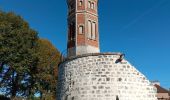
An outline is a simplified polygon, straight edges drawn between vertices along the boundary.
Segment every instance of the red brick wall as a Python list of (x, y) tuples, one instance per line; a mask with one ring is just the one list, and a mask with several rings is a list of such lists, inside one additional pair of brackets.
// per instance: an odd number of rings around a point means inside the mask
[[(85, 29), (84, 31), (85, 28), (85, 14), (78, 14), (77, 17), (77, 45), (85, 45)], [(80, 34), (79, 31), (79, 25), (83, 25), (84, 27), (84, 29), (82, 30), (84, 30), (83, 34)]]
[[(77, 11), (73, 12), (69, 13), (69, 15), (74, 15), (77, 13), (75, 12), (80, 12), (78, 13), (77, 14), (77, 20), (76, 18), (77, 23), (76, 24), (76, 29), (78, 30), (75, 30), (77, 39), (77, 44), (78, 46), (85, 45), (90, 45), (95, 47), (99, 47), (98, 38), (99, 40), (98, 36), (99, 38), (98, 31), (98, 17), (96, 16), (97, 14), (97, 4), (98, 0), (91, 0), (93, 1), (95, 5), (95, 9), (88, 8), (88, 0), (83, 0), (83, 3), (81, 7), (79, 4), (79, 0), (77, 0)], [(84, 24), (88, 22), (85, 22), (89, 20), (88, 19), (93, 21), (96, 22), (96, 38), (95, 40), (89, 39), (88, 39), (87, 35), (88, 37), (88, 28), (87, 24)], [(68, 48), (74, 47), (75, 45), (74, 41), (68, 41)], [(83, 34), (80, 34), (79, 31), (79, 25), (83, 25), (84, 27), (83, 32), (84, 30)], [(71, 1), (74, 2), (74, 0)], [(71, 17), (70, 20), (72, 19)], [(93, 15), (94, 14), (96, 15)]]

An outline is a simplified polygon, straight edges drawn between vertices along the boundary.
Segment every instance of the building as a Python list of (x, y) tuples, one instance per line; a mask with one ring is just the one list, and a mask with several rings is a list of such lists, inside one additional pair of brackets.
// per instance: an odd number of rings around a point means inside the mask
[(67, 58), (62, 61), (59, 65), (58, 86), (57, 84), (58, 89), (57, 94), (57, 100), (157, 100), (156, 95), (156, 89), (149, 81), (146, 77), (133, 66), (124, 58), (124, 54), (120, 53), (100, 53), (99, 44), (98, 20), (98, 0), (67, 0), (68, 8), (68, 33)]
[(166, 89), (160, 86), (160, 85), (159, 81), (155, 81), (151, 83), (156, 87), (157, 91), (157, 96), (158, 100), (170, 100), (170, 91), (169, 91)]
[(68, 46), (67, 44), (68, 52), (68, 56), (73, 56), (90, 53), (96, 53), (100, 52), (99, 47), (99, 42), (98, 25), (98, 15), (97, 10), (98, 0), (90, 0), (92, 1), (84, 0), (67, 0), (68, 10)]

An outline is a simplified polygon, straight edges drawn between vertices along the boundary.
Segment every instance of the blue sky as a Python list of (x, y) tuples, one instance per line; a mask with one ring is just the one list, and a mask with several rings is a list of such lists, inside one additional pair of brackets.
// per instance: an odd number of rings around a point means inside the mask
[[(170, 88), (170, 0), (100, 0), (99, 5), (99, 20), (100, 44), (101, 52), (120, 52), (125, 53), (127, 60), (145, 75), (146, 75), (149, 80), (159, 80), (162, 86), (166, 88)], [(66, 48), (67, 26), (67, 9), (66, 0), (0, 0), (0, 9), (6, 11), (12, 11), (22, 16), (25, 20), (29, 22), (31, 27), (39, 32), (39, 36), (42, 38), (45, 38), (51, 41), (55, 47), (59, 49), (62, 53)]]

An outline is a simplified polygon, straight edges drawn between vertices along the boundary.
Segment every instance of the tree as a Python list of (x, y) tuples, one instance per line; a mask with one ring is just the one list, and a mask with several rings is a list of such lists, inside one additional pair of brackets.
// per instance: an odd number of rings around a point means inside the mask
[(41, 98), (45, 99), (46, 100), (55, 100), (56, 96), (56, 92), (57, 78), (57, 74), (58, 64), (60, 60), (60, 54), (59, 52), (48, 40), (44, 39), (39, 39), (38, 42), (38, 44), (37, 48), (39, 61), (37, 67), (38, 73), (36, 75), (37, 78), (35, 79), (39, 79), (35, 82), (37, 82), (37, 89), (40, 93), (41, 94)]
[(20, 98), (24, 97), (30, 99), (35, 98), (35, 93), (40, 93), (41, 99), (50, 100), (52, 100), (56, 98), (57, 73), (58, 65), (58, 64), (60, 60), (60, 54), (58, 50), (47, 40), (43, 39), (39, 39), (37, 35), (38, 33), (29, 27), (28, 23), (25, 21), (19, 16), (15, 15), (14, 13), (10, 13), (0, 12), (0, 92), (12, 98), (13, 99)]
[(0, 95), (0, 100), (10, 100), (10, 99), (2, 95)]
[(38, 36), (37, 37), (37, 32), (33, 30), (29, 27), (28, 23), (24, 21), (21, 17), (14, 14), (15, 13), (10, 13), (0, 12), (0, 77), (0, 91), (4, 91), (5, 95), (10, 96), (12, 97), (10, 98), (14, 98), (17, 94), (21, 96), (26, 96), (30, 95), (31, 92), (34, 85), (34, 79), (33, 74), (36, 73), (36, 67), (38, 60), (37, 53), (35, 48), (37, 44)]

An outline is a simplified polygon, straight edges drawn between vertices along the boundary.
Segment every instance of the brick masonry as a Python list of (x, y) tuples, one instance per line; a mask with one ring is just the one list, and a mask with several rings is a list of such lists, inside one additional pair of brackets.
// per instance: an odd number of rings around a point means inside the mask
[[(99, 30), (98, 21), (98, 0), (67, 0), (68, 8), (69, 8), (68, 17), (68, 46), (67, 44), (68, 52), (68, 56), (72, 56), (84, 54), (91, 53), (96, 53), (100, 52), (99, 45), (99, 33), (98, 28)], [(91, 30), (88, 27), (88, 21), (91, 21), (91, 23), (95, 23), (95, 28), (92, 29), (96, 31), (92, 33), (95, 33), (95, 39), (90, 38), (89, 35), (88, 30)], [(88, 3), (89, 1), (94, 3), (94, 9), (88, 7)], [(83, 26), (83, 33), (79, 33), (80, 30), (79, 29), (80, 26)], [(74, 34), (73, 39), (69, 38)], [(82, 1), (82, 5), (79, 5), (80, 1)], [(73, 22), (75, 24), (71, 27), (70, 27)], [(72, 51), (73, 50), (75, 51)]]

